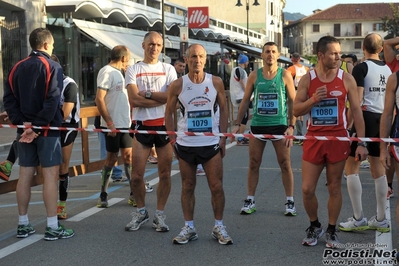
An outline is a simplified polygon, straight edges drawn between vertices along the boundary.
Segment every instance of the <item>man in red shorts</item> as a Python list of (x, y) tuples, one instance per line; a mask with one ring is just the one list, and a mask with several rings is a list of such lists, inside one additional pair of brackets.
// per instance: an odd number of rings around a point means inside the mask
[[(339, 69), (340, 57), (340, 45), (339, 40), (331, 36), (325, 36), (318, 41), (316, 49), (318, 58), (318, 65), (300, 80), (294, 106), (294, 116), (300, 116), (309, 113), (307, 137), (312, 136), (348, 137), (348, 133), (346, 129), (347, 124), (345, 112), (345, 102), (348, 96), (350, 101), (358, 137), (364, 137), (365, 129), (362, 113), (358, 103), (359, 99), (356, 88), (356, 83), (353, 77)], [(304, 141), (302, 163), (302, 189), (304, 206), (310, 220), (310, 226), (306, 229), (307, 234), (301, 243), (306, 246), (313, 246), (317, 244), (318, 238), (325, 234), (318, 219), (318, 203), (315, 193), (319, 177), (326, 164), (329, 197), (328, 204), (328, 226), (326, 234), (326, 247), (337, 248), (339, 243), (336, 233), (336, 224), (342, 205), (341, 180), (345, 162), (350, 152), (350, 143), (346, 141), (321, 141), (309, 139)], [(362, 160), (366, 159), (368, 149), (359, 145), (356, 150), (356, 156)]]

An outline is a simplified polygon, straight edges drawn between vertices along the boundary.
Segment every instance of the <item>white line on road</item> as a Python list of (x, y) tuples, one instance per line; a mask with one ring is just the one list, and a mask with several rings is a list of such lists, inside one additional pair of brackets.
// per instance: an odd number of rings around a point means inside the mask
[[(66, 220), (69, 221), (74, 222), (78, 222), (88, 217), (105, 209), (106, 208), (103, 208), (93, 207), (74, 216)], [(123, 198), (113, 198), (108, 201), (108, 206), (111, 206), (125, 199)]]
[(32, 244), (38, 241), (43, 239), (44, 235), (42, 234), (35, 234), (26, 238), (15, 243), (0, 250), (0, 259), (1, 259), (15, 252)]

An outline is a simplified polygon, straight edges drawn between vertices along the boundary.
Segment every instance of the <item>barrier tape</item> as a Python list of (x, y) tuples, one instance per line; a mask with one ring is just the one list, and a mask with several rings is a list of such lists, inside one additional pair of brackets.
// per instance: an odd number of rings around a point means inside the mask
[(7, 124), (0, 124), (0, 128), (29, 128), (45, 130), (59, 130), (78, 131), (95, 132), (99, 132), (110, 133), (108, 132), (127, 133), (154, 134), (162, 135), (169, 134), (167, 135), (188, 136), (208, 136), (231, 137), (261, 138), (272, 139), (314, 140), (331, 141), (353, 141), (376, 142), (384, 142), (395, 143), (399, 142), (399, 138), (387, 138), (347, 137), (325, 136), (305, 136), (283, 135), (261, 134), (256, 134), (246, 133), (242, 134), (224, 133), (195, 132), (185, 132), (165, 131), (143, 130), (119, 130), (117, 129), (113, 130), (109, 129), (91, 128), (80, 128), (60, 127), (38, 126), (13, 125)]

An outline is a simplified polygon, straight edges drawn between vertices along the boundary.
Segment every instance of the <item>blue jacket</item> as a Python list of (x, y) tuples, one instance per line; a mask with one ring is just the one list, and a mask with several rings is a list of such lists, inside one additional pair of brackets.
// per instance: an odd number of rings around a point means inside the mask
[[(63, 86), (63, 72), (61, 66), (56, 62), (50, 59), (49, 55), (45, 52), (33, 50), (29, 57), (17, 63), (11, 70), (5, 84), (3, 101), (5, 109), (12, 124), (17, 125), (21, 125), (25, 122), (31, 122), (33, 126), (52, 126), (57, 127), (61, 126), (63, 118), (60, 103), (60, 97)], [(34, 129), (35, 132), (41, 132), (40, 136), (59, 136), (61, 131), (55, 130), (40, 130)], [(18, 129), (18, 133), (22, 133), (23, 129)]]

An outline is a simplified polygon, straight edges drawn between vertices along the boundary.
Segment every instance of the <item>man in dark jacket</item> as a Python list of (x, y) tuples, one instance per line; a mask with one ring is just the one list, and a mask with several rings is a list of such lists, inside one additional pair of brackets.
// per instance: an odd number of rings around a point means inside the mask
[(29, 57), (17, 63), (11, 70), (6, 83), (3, 100), (6, 111), (12, 124), (26, 126), (26, 128), (19, 128), (17, 133), (20, 173), (16, 190), (19, 216), (19, 222), (17, 230), (17, 237), (24, 238), (36, 232), (34, 228), (29, 222), (28, 209), (31, 192), (31, 183), (37, 168), (41, 164), (44, 183), (43, 188), (43, 199), (46, 207), (47, 217), (47, 224), (44, 240), (56, 240), (62, 238), (68, 238), (74, 236), (74, 231), (59, 224), (57, 218), (58, 178), (59, 166), (62, 162), (60, 139), (60, 131), (30, 128), (30, 126), (49, 126), (60, 127), (63, 119), (60, 103), (60, 97), (63, 86), (63, 74), (61, 66), (50, 58), (54, 47), (54, 40), (50, 31), (43, 28), (37, 28), (30, 33), (29, 40), (32, 51)]

